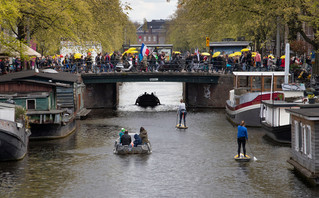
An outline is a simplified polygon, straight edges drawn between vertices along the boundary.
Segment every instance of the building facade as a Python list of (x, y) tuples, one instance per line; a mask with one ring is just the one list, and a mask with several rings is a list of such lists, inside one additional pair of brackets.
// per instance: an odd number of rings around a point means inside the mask
[(165, 26), (167, 21), (162, 19), (158, 20), (152, 20), (151, 22), (147, 22), (137, 28), (136, 35), (137, 33), (137, 43), (140, 44), (144, 43), (145, 44), (165, 44), (166, 40), (166, 26)]

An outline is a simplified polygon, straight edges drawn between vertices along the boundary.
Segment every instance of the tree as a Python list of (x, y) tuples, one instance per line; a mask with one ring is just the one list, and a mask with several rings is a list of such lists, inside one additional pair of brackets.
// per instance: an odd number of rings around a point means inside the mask
[(143, 31), (146, 32), (148, 31), (148, 24), (146, 23), (148, 23), (145, 17), (143, 20)]
[[(269, 42), (274, 38), (277, 22), (283, 27), (287, 26), (289, 30), (289, 41), (295, 41), (299, 33), (307, 43), (311, 44), (316, 52), (316, 60), (313, 69), (316, 75), (319, 75), (319, 2), (311, 0), (233, 0), (229, 1), (209, 0), (179, 0), (179, 4), (168, 30), (169, 34), (169, 40), (173, 42), (174, 46), (195, 48), (195, 47), (204, 45), (204, 35), (209, 36), (214, 41), (218, 41), (224, 38), (234, 38), (238, 36), (244, 36), (248, 39), (253, 41), (256, 45), (256, 50), (260, 50)], [(310, 26), (314, 32), (314, 38), (310, 38), (305, 31), (305, 26)], [(180, 39), (178, 32), (183, 33), (184, 40)]]
[[(37, 43), (40, 48), (44, 49), (44, 54), (50, 54), (57, 51), (59, 48), (61, 40), (66, 40), (76, 42), (80, 44), (89, 41), (100, 42), (105, 50), (109, 50), (120, 49), (124, 40), (123, 33), (126, 27), (132, 28), (132, 22), (130, 22), (122, 7), (119, 0), (44, 0), (21, 0), (17, 1), (13, 0), (13, 6), (9, 7), (10, 3), (0, 5), (0, 24), (5, 24), (7, 29), (11, 30), (15, 35), (16, 38), (22, 42), (28, 41), (31, 39)], [(135, 32), (129, 31), (128, 37), (135, 37)], [(124, 9), (131, 9), (127, 4)], [(11, 12), (13, 16), (9, 18), (7, 17)], [(1, 0), (2, 3), (7, 1)]]

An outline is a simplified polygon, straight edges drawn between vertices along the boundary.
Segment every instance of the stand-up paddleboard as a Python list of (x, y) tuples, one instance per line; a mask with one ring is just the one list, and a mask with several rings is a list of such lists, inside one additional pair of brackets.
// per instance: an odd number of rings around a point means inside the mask
[(184, 124), (178, 125), (180, 124), (176, 125), (176, 128), (181, 129), (187, 129), (189, 127), (182, 125)]
[(246, 154), (246, 156), (245, 158), (243, 153), (241, 153), (239, 158), (238, 155), (234, 156), (234, 159), (237, 161), (246, 162), (250, 161), (251, 157), (250, 156)]

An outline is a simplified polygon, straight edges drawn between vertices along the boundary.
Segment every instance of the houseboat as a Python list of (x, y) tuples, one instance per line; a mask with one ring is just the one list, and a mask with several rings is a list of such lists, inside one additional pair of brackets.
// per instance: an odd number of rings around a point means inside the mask
[[(229, 95), (229, 100), (226, 101), (226, 115), (228, 120), (237, 125), (243, 120), (244, 120), (247, 126), (261, 127), (260, 113), (261, 101), (268, 100), (284, 100), (284, 93), (282, 92), (281, 85), (284, 81), (285, 72), (233, 72), (234, 76), (234, 89), (230, 90)], [(273, 83), (273, 91), (272, 88), (272, 81)]]
[[(29, 140), (30, 131), (27, 129), (24, 118), (24, 111), (22, 107), (17, 107), (16, 105), (12, 104), (0, 103), (0, 161), (4, 161), (17, 160), (22, 159), (26, 155), (28, 146)], [(18, 108), (19, 112), (16, 112), (16, 108)]]
[(228, 120), (237, 125), (243, 120), (244, 120), (247, 126), (257, 127), (261, 127), (261, 121), (260, 112), (261, 106), (262, 101), (273, 101), (296, 100), (303, 96), (304, 85), (297, 84), (292, 86), (287, 84), (287, 85), (284, 84), (285, 72), (234, 72), (234, 89), (230, 91), (229, 96), (229, 100), (226, 101), (226, 115)]
[(291, 125), (290, 114), (285, 110), (289, 109), (293, 109), (310, 108), (318, 107), (319, 109), (319, 104), (310, 104), (303, 99), (303, 96), (299, 96), (299, 100), (295, 100), (294, 102), (288, 101), (262, 101), (260, 113), (261, 118), (261, 122), (262, 128), (264, 128), (266, 132), (266, 135), (274, 141), (281, 144), (291, 144)]
[(0, 79), (0, 101), (11, 99), (27, 110), (27, 114), (29, 118), (31, 133), (30, 139), (62, 138), (72, 133), (76, 129), (75, 120), (78, 112), (80, 112), (83, 106), (82, 101), (82, 87), (77, 75), (62, 72), (60, 73), (44, 72), (42, 71), (36, 72), (32, 70), (11, 74), (7, 74)]
[(290, 113), (291, 119), (291, 157), (288, 161), (301, 176), (305, 178), (313, 185), (319, 185), (319, 122), (319, 108), (305, 108), (303, 109), (291, 109), (285, 110)]

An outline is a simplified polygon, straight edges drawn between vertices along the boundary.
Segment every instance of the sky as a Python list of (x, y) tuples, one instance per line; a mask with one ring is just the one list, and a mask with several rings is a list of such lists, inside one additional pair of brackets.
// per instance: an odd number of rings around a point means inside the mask
[(168, 19), (175, 12), (178, 0), (170, 0), (170, 2), (167, 2), (167, 0), (121, 0), (122, 4), (126, 3), (125, 2), (129, 3), (129, 4), (132, 9), (129, 13), (129, 17), (133, 22), (138, 21), (136, 22), (142, 23), (144, 18), (146, 18), (148, 22), (154, 19)]

